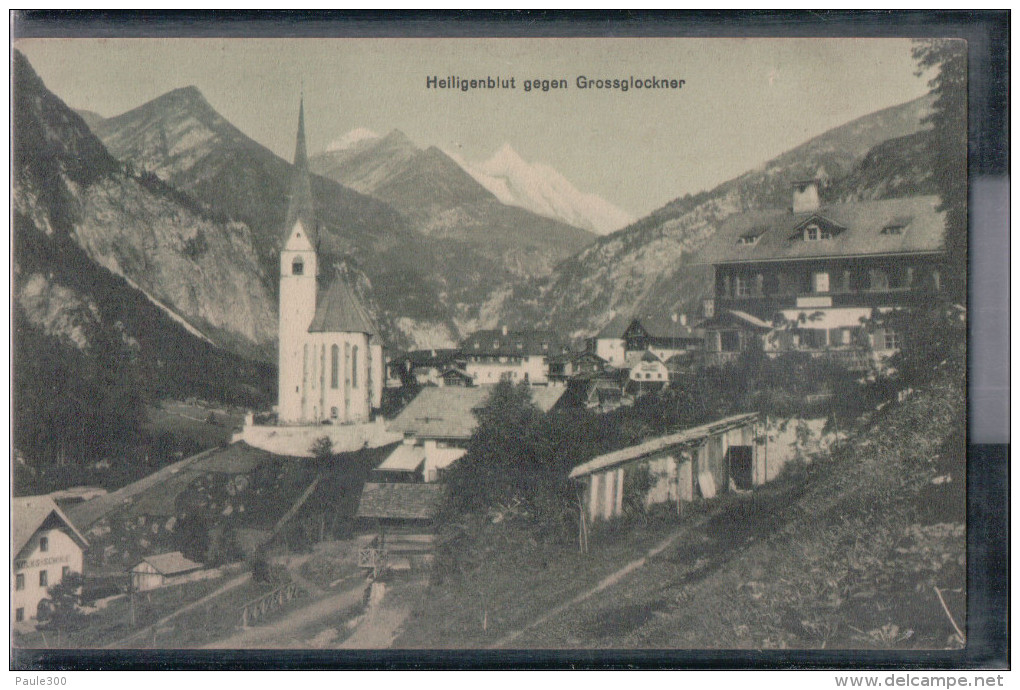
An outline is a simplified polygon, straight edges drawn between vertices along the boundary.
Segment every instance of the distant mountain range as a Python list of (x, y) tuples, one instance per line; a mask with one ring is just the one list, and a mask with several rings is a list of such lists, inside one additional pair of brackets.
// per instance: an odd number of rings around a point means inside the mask
[(543, 282), (517, 287), (509, 297), (500, 297), (500, 318), (512, 324), (527, 324), (532, 327), (556, 325), (564, 334), (579, 337), (596, 333), (618, 314), (686, 312), (698, 316), (703, 298), (711, 295), (711, 266), (703, 264), (697, 252), (714, 233), (717, 223), (732, 214), (752, 209), (788, 207), (794, 180), (821, 178), (823, 201), (890, 198), (898, 196), (935, 193), (931, 172), (935, 153), (929, 131), (921, 121), (931, 110), (932, 98), (927, 96), (870, 114), (818, 136), (762, 165), (709, 191), (676, 199), (631, 225), (600, 239), (563, 263)]
[[(472, 164), (454, 151), (428, 149), (433, 160), (438, 161), (442, 154), (457, 165), (502, 204), (521, 208), (544, 217), (598, 234), (605, 234), (621, 228), (633, 221), (634, 217), (594, 194), (586, 194), (579, 191), (561, 174), (548, 165), (527, 163), (509, 144), (504, 144), (490, 159)], [(317, 158), (317, 172), (367, 194), (383, 197), (387, 190), (380, 190), (402, 165), (408, 164), (412, 156), (421, 151), (401, 132), (396, 129), (384, 137), (366, 128), (356, 128), (334, 141)], [(416, 212), (422, 203), (449, 206), (451, 200), (422, 195), (411, 209)], [(461, 182), (456, 189), (477, 200), (481, 191)], [(446, 172), (451, 178), (456, 177), (446, 164)], [(402, 199), (396, 198), (394, 202), (399, 206)]]
[(447, 152), (451, 158), (503, 203), (520, 207), (603, 235), (622, 228), (635, 220), (631, 215), (597, 195), (582, 193), (561, 174), (548, 165), (526, 162), (509, 144), (505, 144), (487, 160), (474, 165), (453, 152)]
[[(526, 162), (507, 145), (487, 161), (475, 165), (432, 147), (421, 148), (396, 129), (384, 136), (354, 129), (313, 158), (313, 183), (324, 262), (345, 272), (376, 317), (391, 348), (452, 345), (465, 333), (500, 322), (529, 327), (553, 327), (567, 336), (595, 333), (617, 313), (696, 311), (709, 290), (710, 267), (699, 264), (698, 251), (720, 220), (737, 211), (786, 205), (792, 180), (820, 176), (826, 199), (876, 198), (932, 192), (930, 139), (920, 120), (932, 107), (928, 97), (874, 113), (832, 130), (712, 190), (676, 199), (648, 216), (600, 238), (579, 226), (603, 230), (627, 219), (619, 210), (579, 191), (550, 167)], [(175, 90), (116, 117), (73, 112), (44, 87), (20, 53), (16, 56), (15, 163), (16, 239), (67, 237), (93, 266), (121, 278), (127, 289), (196, 341), (269, 362), (274, 361), (278, 261), (291, 165), (226, 121), (194, 87)], [(28, 258), (17, 253), (15, 299), (33, 323), (57, 336), (79, 340), (94, 303), (87, 294), (65, 295), (52, 281), (50, 259)]]

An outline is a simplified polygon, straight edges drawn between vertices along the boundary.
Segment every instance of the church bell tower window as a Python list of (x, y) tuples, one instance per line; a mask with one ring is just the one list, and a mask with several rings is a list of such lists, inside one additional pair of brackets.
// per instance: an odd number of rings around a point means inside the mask
[(303, 275), (304, 269), (304, 262), (299, 257), (293, 261), (292, 266), (292, 275)]

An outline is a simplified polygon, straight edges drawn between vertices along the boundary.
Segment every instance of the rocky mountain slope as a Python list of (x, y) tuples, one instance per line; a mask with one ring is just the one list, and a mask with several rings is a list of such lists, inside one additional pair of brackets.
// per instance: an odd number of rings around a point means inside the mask
[[(394, 346), (442, 347), (456, 341), (461, 331), (477, 320), (476, 308), (515, 281), (549, 274), (554, 263), (580, 250), (591, 238), (589, 233), (542, 218), (524, 219), (518, 209), (507, 210), (437, 150), (420, 150), (398, 133), (378, 139), (369, 133), (312, 162), (325, 175), (312, 177), (324, 265), (336, 265), (348, 274), (379, 321), (387, 342)], [(292, 165), (254, 141), (217, 113), (196, 88), (177, 89), (123, 114), (90, 125), (114, 157), (201, 201), (212, 209), (251, 228), (266, 290), (275, 295), (278, 255)]]
[[(82, 337), (56, 325), (63, 322), (59, 300), (47, 300), (46, 315), (40, 309), (41, 295), (64, 295), (67, 288), (52, 284), (49, 270), (30, 275), (18, 261), (19, 249), (69, 240), (82, 250), (88, 259), (119, 277), (192, 335), (251, 356), (269, 357), (274, 347), (276, 316), (251, 233), (245, 225), (228, 221), (149, 176), (126, 172), (89, 130), (83, 120), (46, 89), (24, 58), (16, 54), (14, 201), (16, 260), (15, 300), (33, 323), (44, 326), (52, 335), (69, 337), (80, 344)], [(68, 296), (67, 304), (88, 302), (87, 295)]]
[[(443, 276), (452, 290), (454, 300), (467, 308), (480, 293), (470, 286), (481, 284), (491, 291), (501, 284), (548, 275), (555, 264), (582, 249), (595, 238), (588, 232), (517, 206), (506, 205), (467, 173), (452, 159), (436, 147), (419, 148), (398, 129), (383, 137), (351, 136), (347, 145), (335, 146), (311, 159), (312, 170), (383, 201), (407, 218), (415, 229), (427, 237), (434, 251), (450, 259), (450, 271)], [(464, 280), (456, 266), (469, 267), (480, 265), (490, 267), (483, 271), (472, 271), (469, 280)], [(470, 312), (469, 308), (458, 315), (463, 317)]]
[(142, 442), (145, 400), (194, 397), (239, 404), (268, 405), (274, 388), (271, 366), (238, 356), (229, 349), (266, 356), (275, 316), (261, 282), (250, 233), (244, 225), (222, 221), (197, 203), (153, 179), (127, 171), (108, 152), (80, 118), (47, 89), (21, 54), (13, 53), (13, 216), (13, 432), (21, 466), (55, 464), (73, 476), (77, 464), (147, 454)]
[(453, 153), (449, 154), (462, 168), (503, 203), (524, 208), (544, 216), (557, 219), (600, 235), (604, 235), (629, 225), (634, 219), (631, 215), (595, 194), (581, 192), (568, 180), (551, 166), (526, 162), (507, 142), (488, 159), (479, 163), (472, 163)]
[(711, 267), (700, 262), (697, 252), (715, 232), (716, 224), (729, 215), (753, 209), (789, 206), (792, 181), (816, 177), (821, 179), (823, 201), (884, 198), (910, 194), (933, 194), (928, 162), (933, 155), (929, 133), (920, 120), (931, 110), (931, 98), (927, 96), (862, 117), (829, 131), (754, 169), (709, 191), (679, 198), (623, 229), (605, 237), (558, 266), (545, 283), (520, 287), (491, 308), (499, 311), (506, 322), (556, 324), (565, 332), (579, 337), (597, 332), (616, 315), (640, 311), (700, 313), (700, 301), (711, 294)]

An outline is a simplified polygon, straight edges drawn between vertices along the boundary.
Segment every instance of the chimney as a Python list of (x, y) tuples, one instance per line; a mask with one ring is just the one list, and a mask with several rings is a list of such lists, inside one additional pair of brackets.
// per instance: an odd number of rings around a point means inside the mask
[(502, 334), (503, 336), (507, 336), (508, 334), (508, 329), (506, 325), (503, 325), (501, 331), (502, 329)]
[(681, 326), (687, 326), (687, 321), (688, 321), (686, 313), (683, 313), (679, 314), (679, 322)]
[(811, 212), (817, 210), (820, 204), (817, 179), (800, 181), (794, 183), (793, 203), (792, 208), (793, 213)]
[(677, 323), (679, 319), (679, 317), (678, 313), (674, 312), (671, 315), (671, 320), (673, 323)]

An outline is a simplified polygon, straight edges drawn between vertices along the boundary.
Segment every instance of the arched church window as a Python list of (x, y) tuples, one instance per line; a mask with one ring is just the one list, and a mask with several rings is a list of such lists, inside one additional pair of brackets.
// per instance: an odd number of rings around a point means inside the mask
[(335, 344), (331, 348), (331, 388), (336, 389), (339, 387), (339, 346)]
[(345, 351), (344, 371), (345, 381), (345, 386), (349, 386), (351, 381), (350, 376), (351, 352), (349, 343), (345, 343), (344, 351)]
[(357, 376), (358, 374), (358, 346), (354, 345), (352, 352), (352, 387), (357, 388), (358, 382)]
[(296, 258), (292, 264), (292, 275), (303, 275), (304, 265), (304, 261), (300, 258)]

